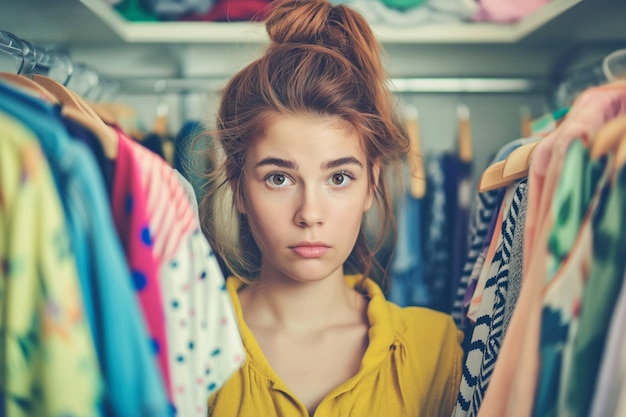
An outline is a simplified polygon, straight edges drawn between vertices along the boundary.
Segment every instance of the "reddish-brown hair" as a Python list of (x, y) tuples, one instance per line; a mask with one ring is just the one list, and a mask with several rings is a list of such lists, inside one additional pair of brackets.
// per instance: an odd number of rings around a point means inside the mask
[[(215, 136), (220, 149), (221, 162), (209, 177), (209, 190), (200, 205), (203, 228), (213, 248), (221, 254), (231, 271), (244, 278), (254, 279), (260, 266), (260, 252), (252, 237), (246, 217), (237, 213), (233, 192), (241, 193), (241, 183), (247, 152), (254, 140), (263, 136), (271, 116), (278, 114), (307, 114), (336, 117), (350, 124), (358, 133), (368, 161), (369, 179), (375, 198), (378, 216), (376, 236), (366, 236), (363, 226), (346, 266), (367, 276), (375, 263), (374, 254), (392, 230), (395, 237), (395, 223), (386, 171), (408, 151), (409, 141), (396, 117), (394, 104), (386, 84), (387, 80), (380, 57), (379, 46), (366, 20), (353, 10), (343, 5), (334, 6), (325, 0), (281, 0), (273, 3), (273, 9), (265, 23), (271, 42), (263, 56), (240, 71), (229, 81), (221, 96)], [(374, 179), (373, 164), (378, 164), (381, 170), (378, 180)]]

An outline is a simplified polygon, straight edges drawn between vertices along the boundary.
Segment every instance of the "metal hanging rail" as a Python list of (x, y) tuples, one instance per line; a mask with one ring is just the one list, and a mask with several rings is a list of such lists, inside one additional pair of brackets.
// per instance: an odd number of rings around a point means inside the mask
[(43, 48), (35, 45), (26, 40), (19, 38), (10, 32), (0, 31), (0, 53), (13, 57), (18, 65), (17, 74), (23, 74), (27, 75), (34, 74), (43, 75), (53, 79), (73, 90), (82, 96), (94, 100), (99, 100), (112, 95), (117, 91), (118, 86), (116, 82), (101, 76), (94, 68), (87, 64), (81, 63), (73, 63), (68, 56), (57, 50)]
[[(545, 93), (548, 87), (548, 82), (544, 79), (518, 78), (442, 78), (424, 77), (422, 78), (391, 78), (389, 86), (393, 93), (471, 93), (504, 94)], [(215, 92), (221, 90), (226, 84), (228, 80), (224, 78), (119, 78), (120, 89), (126, 94), (185, 93)]]

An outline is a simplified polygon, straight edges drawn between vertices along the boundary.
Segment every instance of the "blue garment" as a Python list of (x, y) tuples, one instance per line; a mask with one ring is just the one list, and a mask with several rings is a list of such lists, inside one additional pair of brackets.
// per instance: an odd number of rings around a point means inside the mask
[(131, 285), (131, 276), (115, 231), (103, 182), (96, 168), (96, 163), (92, 155), (83, 144), (70, 138), (60, 116), (60, 109), (16, 90), (6, 84), (0, 83), (0, 109), (28, 126), (38, 137), (48, 160), (63, 203), (72, 241), (72, 247), (77, 259), (85, 307), (89, 320), (102, 371), (106, 383), (105, 416), (170, 416), (170, 411), (167, 402), (167, 398), (155, 359), (152, 355), (144, 324)]
[(408, 192), (398, 203), (397, 213), (398, 231), (397, 245), (391, 265), (391, 286), (389, 296), (389, 300), (400, 306), (430, 306), (430, 298), (427, 286), (424, 280), (424, 266), (422, 250), (421, 211), (421, 199), (415, 199)]
[(423, 242), (424, 248), (423, 255), (425, 280), (428, 286), (431, 299), (431, 307), (439, 311), (450, 312), (448, 297), (452, 263), (451, 258), (452, 254), (451, 233), (448, 214), (448, 196), (445, 189), (446, 179), (443, 154), (431, 154), (426, 157), (425, 167), (426, 171), (426, 194), (423, 201), (424, 206), (423, 227), (424, 231)]

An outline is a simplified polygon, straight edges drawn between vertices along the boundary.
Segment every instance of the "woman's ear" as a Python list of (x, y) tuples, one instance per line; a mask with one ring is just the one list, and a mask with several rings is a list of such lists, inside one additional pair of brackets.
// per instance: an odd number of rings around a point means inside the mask
[(241, 191), (239, 182), (235, 183), (231, 182), (230, 186), (234, 197), (237, 209), (240, 213), (245, 215), (246, 213), (245, 205)]
[(380, 161), (375, 161), (372, 165), (372, 182), (370, 185), (364, 209), (364, 212), (370, 209), (374, 201), (375, 195), (375, 191), (378, 187), (380, 175)]

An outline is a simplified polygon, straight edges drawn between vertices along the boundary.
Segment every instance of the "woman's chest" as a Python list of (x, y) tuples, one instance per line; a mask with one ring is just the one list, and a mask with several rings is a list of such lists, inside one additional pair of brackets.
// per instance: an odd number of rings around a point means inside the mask
[(294, 396), (300, 400), (311, 413), (329, 392), (358, 373), (365, 350), (367, 346), (367, 326), (353, 326), (342, 331), (336, 330), (322, 332), (305, 336), (297, 336), (280, 333), (270, 333), (258, 332), (257, 339), (270, 365), (276, 374)]

